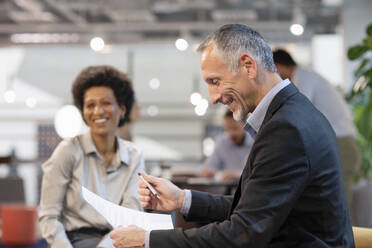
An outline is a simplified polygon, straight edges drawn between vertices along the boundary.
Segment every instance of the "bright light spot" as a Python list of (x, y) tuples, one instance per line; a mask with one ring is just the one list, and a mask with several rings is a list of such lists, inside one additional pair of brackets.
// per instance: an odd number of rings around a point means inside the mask
[(206, 137), (203, 141), (203, 154), (207, 157), (209, 157), (213, 152), (215, 147), (215, 143), (213, 139), (210, 137)]
[(103, 49), (105, 44), (104, 40), (100, 37), (95, 37), (91, 39), (90, 44), (91, 49), (97, 52), (102, 50)]
[(184, 39), (180, 38), (176, 40), (175, 45), (177, 49), (181, 51), (185, 51), (188, 47), (189, 45), (187, 41)]
[(15, 90), (7, 90), (4, 94), (4, 98), (7, 103), (14, 103), (16, 99), (16, 95), (14, 91)]
[(203, 98), (199, 100), (194, 110), (197, 115), (201, 116), (205, 115), (208, 107), (208, 101), (205, 99)]
[(199, 101), (201, 101), (202, 98), (200, 94), (201, 93), (195, 92), (191, 94), (190, 99), (190, 100), (193, 105), (198, 105)]
[(10, 37), (11, 41), (15, 43), (73, 43), (79, 41), (80, 37), (78, 34), (72, 33), (21, 33), (17, 34), (12, 34)]
[(158, 78), (154, 78), (150, 80), (149, 83), (151, 89), (158, 89), (160, 86), (160, 80)]
[(159, 111), (158, 107), (154, 105), (152, 105), (148, 107), (147, 110), (148, 115), (153, 116), (154, 116), (158, 115)]
[(36, 98), (32, 97), (28, 97), (25, 102), (26, 106), (30, 108), (34, 108), (36, 106), (37, 102)]
[(201, 105), (197, 105), (194, 110), (194, 111), (198, 116), (202, 116), (206, 114), (206, 112), (207, 108), (205, 108)]
[(199, 106), (199, 104), (201, 108), (203, 108), (207, 109), (208, 107), (208, 101), (205, 99), (201, 99), (197, 105)]
[(292, 34), (298, 36), (302, 35), (304, 31), (304, 27), (300, 24), (293, 24), (290, 26), (290, 30)]
[(63, 138), (72, 137), (78, 135), (81, 130), (83, 125), (83, 121), (81, 115), (79, 111), (75, 106), (71, 105), (66, 105), (64, 106), (58, 110), (55, 116), (54, 121), (55, 128), (58, 135)]

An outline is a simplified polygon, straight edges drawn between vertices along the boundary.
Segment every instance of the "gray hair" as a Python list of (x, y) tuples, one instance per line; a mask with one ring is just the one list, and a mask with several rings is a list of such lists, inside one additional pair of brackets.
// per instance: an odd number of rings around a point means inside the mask
[(199, 46), (197, 50), (198, 52), (202, 52), (209, 45), (213, 43), (222, 54), (222, 58), (232, 72), (238, 72), (239, 56), (243, 53), (247, 53), (259, 64), (267, 71), (277, 72), (273, 59), (273, 55), (270, 47), (261, 35), (256, 31), (243, 24), (227, 24), (218, 29), (204, 40)]

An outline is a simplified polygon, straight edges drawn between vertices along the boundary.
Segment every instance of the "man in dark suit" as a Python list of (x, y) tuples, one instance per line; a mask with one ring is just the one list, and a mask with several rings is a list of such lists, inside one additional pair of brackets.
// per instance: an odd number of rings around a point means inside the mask
[(228, 105), (235, 119), (246, 122), (245, 129), (255, 140), (247, 162), (234, 197), (212, 195), (195, 191), (181, 190), (166, 180), (145, 175), (146, 180), (151, 183), (160, 194), (160, 200), (153, 196), (143, 183), (139, 184), (140, 199), (143, 207), (159, 210), (180, 210), (187, 220), (201, 220), (211, 222), (203, 227), (186, 230), (179, 229), (146, 231), (137, 227), (118, 228), (110, 233), (115, 247), (183, 247), (280, 247), (284, 248), (295, 247), (354, 247), (353, 237), (342, 179), (339, 154), (335, 135), (328, 122), (298, 90), (288, 79), (282, 80), (277, 73), (272, 57), (271, 49), (259, 34), (245, 25), (235, 24), (221, 27), (206, 39), (199, 47), (203, 77), (208, 86), (211, 101)]

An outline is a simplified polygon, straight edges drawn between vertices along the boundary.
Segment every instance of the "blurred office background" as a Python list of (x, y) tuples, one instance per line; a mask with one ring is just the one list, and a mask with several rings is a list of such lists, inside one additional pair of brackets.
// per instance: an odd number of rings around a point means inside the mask
[[(39, 197), (40, 166), (49, 156), (62, 137), (86, 130), (74, 109), (65, 106), (72, 103), (70, 90), (72, 82), (81, 69), (89, 65), (108, 64), (127, 72), (132, 78), (140, 111), (140, 119), (131, 127), (134, 140), (144, 151), (149, 171), (160, 165), (197, 169), (213, 148), (213, 136), (221, 130), (221, 121), (225, 108), (220, 106), (212, 106), (209, 102), (207, 89), (201, 77), (199, 57), (195, 50), (200, 41), (221, 25), (229, 23), (244, 23), (258, 30), (273, 48), (278, 46), (287, 48), (299, 63), (320, 73), (342, 92), (349, 92), (355, 81), (353, 74), (357, 64), (348, 62), (346, 55), (347, 48), (361, 41), (365, 34), (365, 28), (372, 20), (372, 1), (367, 0), (104, 0), (0, 0), (0, 156), (4, 158), (0, 168), (0, 178), (16, 173), (23, 178), (26, 204), (37, 205)], [(372, 225), (372, 215), (366, 225)], [(0, 188), (0, 192), (13, 190)]]

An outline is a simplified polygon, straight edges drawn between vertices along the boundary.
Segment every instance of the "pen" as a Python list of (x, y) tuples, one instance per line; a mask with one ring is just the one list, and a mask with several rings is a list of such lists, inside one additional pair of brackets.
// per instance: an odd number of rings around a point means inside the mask
[(138, 175), (146, 185), (152, 193), (156, 198), (160, 199), (160, 197), (158, 193), (153, 187), (153, 186), (150, 185), (143, 177), (141, 173), (138, 173)]

